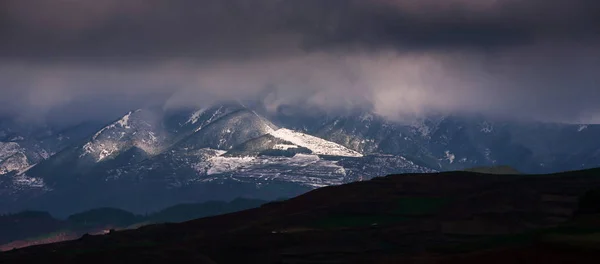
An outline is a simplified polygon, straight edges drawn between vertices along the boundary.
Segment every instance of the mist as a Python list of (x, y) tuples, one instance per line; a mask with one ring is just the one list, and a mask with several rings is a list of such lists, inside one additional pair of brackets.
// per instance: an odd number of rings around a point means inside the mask
[(94, 118), (112, 118), (131, 109), (157, 105), (166, 108), (203, 106), (225, 100), (258, 100), (272, 111), (283, 105), (297, 105), (341, 112), (359, 108), (396, 120), (429, 114), (475, 113), (558, 122), (600, 123), (600, 55), (599, 30), (592, 25), (600, 20), (600, 6), (594, 1), (471, 1), (465, 0), (443, 1), (343, 1), (242, 0), (158, 1), (65, 1), (35, 0), (29, 1), (5, 0), (0, 3), (0, 35), (0, 113), (29, 120), (63, 119), (73, 121)]

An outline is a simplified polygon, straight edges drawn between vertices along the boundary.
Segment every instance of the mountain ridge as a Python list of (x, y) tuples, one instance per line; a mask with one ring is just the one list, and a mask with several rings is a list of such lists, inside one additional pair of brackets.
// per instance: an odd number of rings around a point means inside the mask
[[(297, 195), (315, 188), (352, 182), (387, 174), (460, 170), (469, 168), (507, 165), (526, 173), (543, 173), (600, 166), (600, 145), (595, 136), (600, 130), (598, 125), (570, 125), (512, 122), (504, 120), (487, 120), (481, 117), (437, 116), (404, 123), (394, 122), (372, 113), (359, 112), (348, 115), (311, 115), (292, 110), (285, 114), (267, 113), (236, 102), (228, 102), (207, 107), (168, 110), (157, 108), (131, 111), (88, 135), (87, 139), (70, 144), (50, 157), (35, 164), (28, 164), (27, 170), (0, 176), (0, 200), (3, 210), (36, 209), (57, 209), (65, 214), (86, 208), (65, 209), (73, 204), (68, 197), (89, 196), (82, 200), (81, 206), (98, 207), (118, 204), (116, 199), (123, 199), (124, 209), (135, 211), (153, 209), (146, 206), (156, 204), (161, 206), (183, 202), (199, 202), (212, 196), (227, 199), (242, 195), (263, 199)], [(17, 165), (17, 159), (0, 158), (0, 166), (6, 159)], [(104, 193), (115, 193), (114, 198), (107, 197)], [(149, 192), (157, 193), (156, 198), (151, 198)], [(56, 208), (57, 204), (64, 204), (66, 208)]]
[(76, 239), (87, 233), (94, 234), (103, 234), (111, 230), (122, 230), (135, 229), (147, 225), (162, 223), (177, 223), (204, 217), (233, 212), (258, 207), (268, 201), (238, 198), (228, 202), (220, 201), (208, 201), (203, 203), (189, 204), (179, 204), (156, 211), (140, 215), (114, 208), (97, 208), (73, 214), (63, 219), (56, 218), (47, 212), (27, 211), (5, 215), (0, 215), (0, 251), (10, 250), (27, 246), (44, 244), (48, 242), (57, 242)]

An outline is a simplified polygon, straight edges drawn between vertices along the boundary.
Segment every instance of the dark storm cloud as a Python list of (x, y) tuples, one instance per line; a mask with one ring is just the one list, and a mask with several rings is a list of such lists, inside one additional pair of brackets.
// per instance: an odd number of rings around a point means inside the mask
[[(123, 102), (115, 110), (168, 97), (167, 105), (198, 104), (218, 99), (245, 98), (256, 95), (267, 88), (276, 91), (265, 97), (265, 104), (271, 107), (286, 103), (299, 103), (330, 107), (369, 107), (382, 114), (397, 118), (416, 113), (466, 111), (525, 116), (544, 119), (570, 121), (600, 119), (599, 71), (600, 67), (600, 2), (592, 0), (420, 0), (134, 0), (0, 0), (0, 88), (4, 95), (0, 99), (4, 111), (19, 112), (23, 106), (41, 111), (105, 99), (107, 103), (116, 98)], [(97, 102), (96, 114), (103, 104)]]
[(538, 38), (587, 38), (598, 35), (599, 30), (595, 22), (600, 22), (600, 4), (593, 0), (526, 1), (510, 0), (474, 0), (426, 1), (388, 0), (301, 0), (177, 0), (171, 1), (153, 0), (105, 1), (33, 0), (3, 0), (3, 16), (1, 54), (4, 58), (43, 57), (102, 57), (201, 56), (234, 56), (271, 54), (281, 50), (287, 52), (300, 42), (308, 48), (351, 46), (378, 48), (385, 47), (419, 49), (488, 48), (530, 44)]
[[(45, 57), (60, 58), (143, 59), (150, 57), (195, 56), (208, 57), (241, 56), (248, 52), (259, 49), (275, 52), (285, 39), (286, 32), (281, 31), (281, 16), (277, 16), (276, 1), (259, 1), (221, 0), (197, 1), (187, 0), (165, 1), (150, 0), (146, 1), (117, 1), (113, 0), (99, 1), (54, 1), (50, 0), (14, 1), (8, 0), (5, 4), (8, 8), (6, 25), (3, 34), (5, 38), (1, 45), (3, 57), (20, 59), (25, 58), (40, 59)], [(270, 39), (277, 36), (276, 40)]]

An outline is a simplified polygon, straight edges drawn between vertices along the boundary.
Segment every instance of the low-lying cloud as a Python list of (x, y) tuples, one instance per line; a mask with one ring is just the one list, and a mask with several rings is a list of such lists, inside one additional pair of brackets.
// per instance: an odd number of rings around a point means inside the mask
[(593, 25), (600, 24), (600, 4), (591, 0), (528, 1), (512, 0), (479, 1), (459, 0), (441, 1), (377, 0), (369, 1), (347, 0), (203, 0), (145, 1), (1, 0), (0, 8), (0, 111), (7, 114), (38, 118), (52, 111), (61, 111), (66, 118), (77, 119), (115, 115), (128, 109), (159, 104), (169, 107), (204, 105), (220, 100), (257, 98), (270, 110), (284, 104), (308, 105), (329, 110), (368, 109), (394, 119), (435, 112), (452, 113), (460, 112), (481, 113), (566, 122), (600, 122), (600, 30)]

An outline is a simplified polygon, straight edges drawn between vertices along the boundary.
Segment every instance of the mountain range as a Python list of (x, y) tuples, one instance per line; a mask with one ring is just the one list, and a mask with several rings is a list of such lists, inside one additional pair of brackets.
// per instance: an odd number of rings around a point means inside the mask
[(276, 112), (235, 102), (228, 102), (196, 109), (175, 109), (149, 108), (132, 111), (106, 124), (90, 122), (59, 129), (48, 126), (27, 125), (4, 118), (0, 123), (0, 213), (26, 210), (44, 210), (60, 216), (99, 207), (114, 207), (137, 213), (153, 212), (175, 204), (219, 200), (228, 201), (240, 197), (268, 200), (299, 195), (316, 188), (370, 179), (377, 176), (400, 173), (420, 173), (455, 170), (477, 167), (506, 165), (525, 173), (544, 173), (582, 169), (600, 166), (600, 125), (578, 125), (509, 120), (468, 115), (429, 116), (408, 122), (395, 122), (373, 113), (359, 111), (342, 115), (307, 111), (291, 107), (280, 107)]
[(215, 201), (193, 204), (179, 204), (159, 211), (144, 215), (137, 215), (123, 210), (112, 208), (97, 208), (71, 215), (63, 219), (57, 219), (47, 212), (27, 211), (14, 214), (0, 215), (0, 252), (17, 248), (76, 239), (85, 234), (104, 234), (115, 231), (134, 229), (144, 226), (161, 223), (174, 223), (183, 222), (199, 218), (229, 213), (258, 207), (268, 201), (244, 199), (236, 199), (230, 202)]

